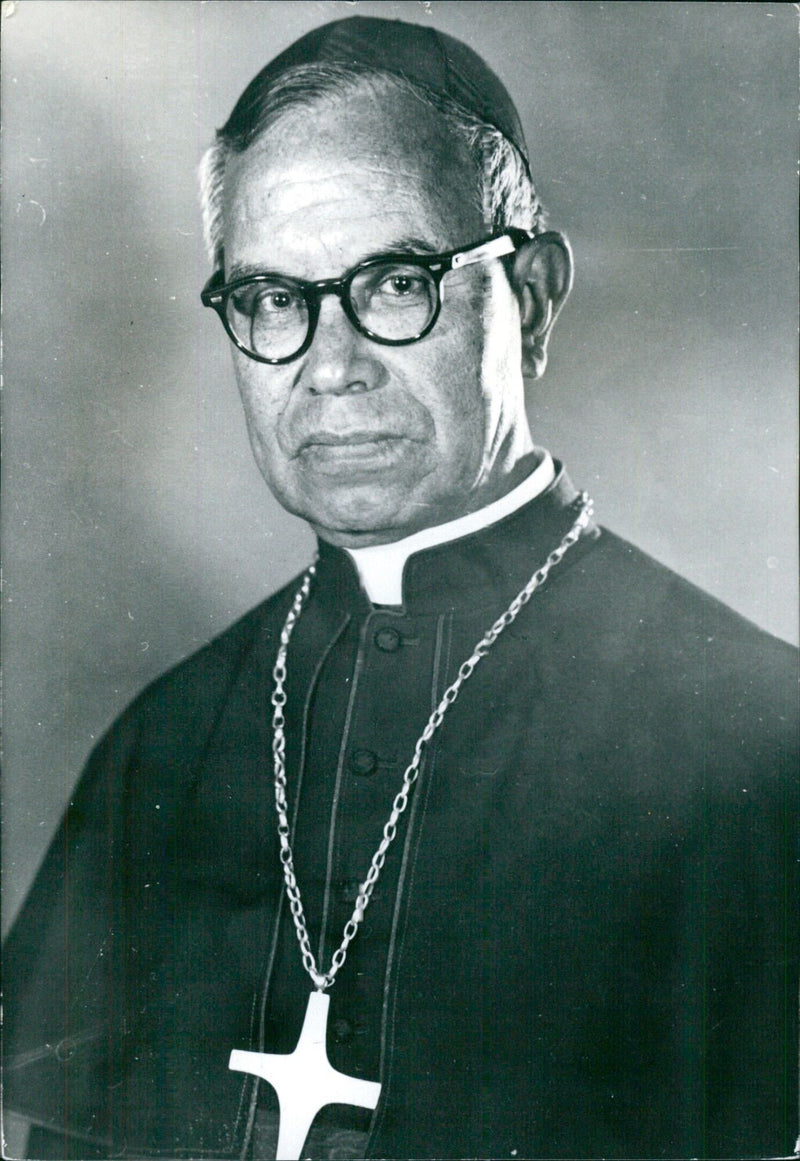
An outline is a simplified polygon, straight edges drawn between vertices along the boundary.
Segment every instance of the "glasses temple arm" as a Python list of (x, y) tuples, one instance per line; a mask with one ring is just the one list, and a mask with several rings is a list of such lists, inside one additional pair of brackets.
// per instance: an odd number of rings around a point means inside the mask
[(506, 234), (482, 244), (468, 251), (457, 254), (452, 258), (451, 269), (457, 269), (467, 265), (491, 259), (505, 256), (514, 252), (519, 244), (513, 240), (510, 235)]

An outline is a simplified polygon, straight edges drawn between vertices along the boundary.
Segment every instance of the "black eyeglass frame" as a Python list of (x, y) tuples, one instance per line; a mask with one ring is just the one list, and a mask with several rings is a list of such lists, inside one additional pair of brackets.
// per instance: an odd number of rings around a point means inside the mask
[[(302, 356), (311, 347), (319, 318), (321, 299), (325, 294), (334, 294), (339, 298), (346, 317), (358, 332), (378, 344), (389, 346), (406, 346), (421, 340), (432, 330), (440, 315), (442, 303), (441, 279), (451, 270), (489, 259), (508, 257), (536, 236), (520, 228), (511, 227), (482, 241), (437, 255), (431, 255), (403, 252), (392, 252), (358, 263), (338, 278), (311, 282), (284, 276), (272, 271), (241, 276), (225, 283), (223, 270), (216, 271), (201, 292), (203, 306), (216, 310), (230, 339), (239, 350), (256, 361), (270, 365), (284, 365)], [(422, 267), (432, 275), (436, 289), (436, 306), (431, 318), (419, 333), (410, 338), (388, 339), (375, 334), (359, 320), (350, 296), (350, 288), (355, 277), (365, 269), (392, 263)], [(245, 286), (278, 279), (297, 288), (306, 305), (308, 316), (306, 339), (293, 354), (277, 358), (269, 358), (251, 350), (236, 335), (227, 315), (227, 305), (231, 294)], [(506, 242), (506, 249), (498, 244)]]

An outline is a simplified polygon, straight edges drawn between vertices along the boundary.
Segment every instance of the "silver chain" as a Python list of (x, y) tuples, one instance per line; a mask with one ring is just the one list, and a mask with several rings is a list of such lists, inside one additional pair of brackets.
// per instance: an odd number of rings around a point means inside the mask
[(287, 650), (292, 633), (309, 593), (316, 566), (309, 566), (288, 613), (281, 633), (279, 649), (273, 671), (274, 690), (272, 694), (274, 779), (280, 853), (288, 899), (305, 968), (318, 991), (330, 987), (345, 961), (348, 947), (357, 932), (384, 864), (388, 850), (397, 835), (397, 823), (407, 807), (411, 790), (418, 778), (423, 750), (441, 724), (448, 709), (455, 701), (464, 683), (504, 630), (512, 623), (529, 600), (589, 524), (593, 511), (592, 500), (583, 492), (580, 497), (581, 511), (569, 531), (478, 643), (470, 657), (460, 666), (456, 679), (447, 689), (429, 718), (415, 745), (413, 758), (405, 770), (402, 786), (395, 799), (379, 845), (373, 856), (366, 878), (360, 886), (352, 915), (345, 925), (341, 944), (333, 954), (329, 971), (325, 974), (319, 972), (311, 947), (299, 888), (296, 880), (287, 813), (285, 754), (286, 741), (284, 708), (287, 698), (285, 691)]

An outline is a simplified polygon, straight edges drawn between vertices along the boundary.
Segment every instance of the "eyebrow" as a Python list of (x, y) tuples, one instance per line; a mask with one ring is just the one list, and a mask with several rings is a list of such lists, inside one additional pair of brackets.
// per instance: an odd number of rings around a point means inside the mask
[[(417, 235), (404, 235), (391, 240), (378, 250), (366, 253), (355, 263), (346, 269), (351, 269), (363, 263), (400, 253), (412, 255), (416, 254), (431, 255), (444, 252), (438, 247)], [(233, 265), (226, 277), (226, 281), (268, 273), (279, 275), (299, 281), (304, 281), (297, 276), (289, 274), (277, 268), (272, 268), (261, 263), (243, 263)]]

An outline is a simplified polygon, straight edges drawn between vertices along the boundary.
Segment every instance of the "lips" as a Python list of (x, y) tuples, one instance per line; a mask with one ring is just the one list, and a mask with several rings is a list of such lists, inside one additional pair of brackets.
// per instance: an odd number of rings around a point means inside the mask
[(360, 445), (380, 443), (386, 441), (407, 438), (399, 433), (382, 430), (359, 429), (347, 432), (320, 431), (311, 433), (300, 442), (299, 452), (316, 446), (333, 448), (342, 447), (356, 447)]
[(410, 440), (408, 436), (385, 430), (360, 429), (345, 432), (317, 431), (304, 438), (295, 457), (309, 469), (327, 476), (338, 477), (343, 471), (352, 482), (354, 475), (366, 473), (371, 477), (376, 471), (383, 472), (403, 461)]

